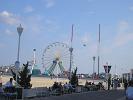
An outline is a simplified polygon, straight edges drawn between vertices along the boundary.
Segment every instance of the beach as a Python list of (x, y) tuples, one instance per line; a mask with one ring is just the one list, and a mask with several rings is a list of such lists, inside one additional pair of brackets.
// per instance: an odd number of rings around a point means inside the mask
[[(37, 87), (48, 87), (52, 86), (54, 82), (62, 82), (60, 83), (65, 84), (67, 82), (68, 84), (69, 80), (65, 78), (57, 78), (59, 79), (55, 78), (51, 79), (52, 78), (44, 77), (31, 77), (31, 80), (32, 88)], [(2, 77), (2, 81), (3, 85), (8, 81), (9, 81), (10, 78), (12, 78), (12, 76), (8, 76), (4, 75)], [(86, 81), (91, 82), (93, 82), (93, 80), (89, 79), (79, 79), (79, 85), (85, 85), (85, 83)], [(97, 85), (98, 82), (103, 82), (104, 84), (106, 83), (102, 80), (96, 80), (94, 81)]]

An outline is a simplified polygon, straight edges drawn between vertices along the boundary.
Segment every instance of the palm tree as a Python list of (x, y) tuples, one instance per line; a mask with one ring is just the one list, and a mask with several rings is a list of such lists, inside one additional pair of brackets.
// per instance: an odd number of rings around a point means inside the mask
[[(17, 77), (17, 83), (21, 86), (25, 88), (23, 89), (30, 89), (32, 86), (32, 84), (30, 84), (31, 79), (31, 75), (29, 70), (28, 67), (28, 61), (27, 64), (23, 64), (23, 68), (22, 71), (19, 71)], [(12, 69), (11, 71), (13, 75), (14, 80), (16, 81), (16, 74), (15, 71), (14, 73)]]

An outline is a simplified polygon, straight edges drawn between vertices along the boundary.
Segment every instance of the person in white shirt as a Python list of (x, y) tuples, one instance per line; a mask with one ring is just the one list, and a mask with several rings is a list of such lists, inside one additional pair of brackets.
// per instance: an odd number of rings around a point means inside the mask
[(67, 90), (69, 89), (68, 83), (67, 85), (67, 81), (64, 85), (64, 89), (68, 89)]
[(13, 78), (9, 78), (11, 79), (5, 84), (5, 87), (13, 87)]
[(127, 88), (126, 91), (126, 96), (127, 100), (133, 100), (133, 80), (131, 80), (131, 82), (130, 80)]
[(0, 74), (0, 87), (2, 87), (2, 76)]

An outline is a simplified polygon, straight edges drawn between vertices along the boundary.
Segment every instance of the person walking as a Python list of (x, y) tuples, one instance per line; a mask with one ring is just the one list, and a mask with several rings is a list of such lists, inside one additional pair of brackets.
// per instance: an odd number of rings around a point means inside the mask
[(118, 84), (118, 80), (116, 79), (115, 78), (113, 82), (114, 84), (114, 89), (117, 90)]
[(126, 90), (126, 99), (129, 100), (133, 100), (133, 80), (129, 81), (129, 84)]
[(124, 83), (124, 89), (126, 90), (128, 86), (128, 82), (126, 80)]

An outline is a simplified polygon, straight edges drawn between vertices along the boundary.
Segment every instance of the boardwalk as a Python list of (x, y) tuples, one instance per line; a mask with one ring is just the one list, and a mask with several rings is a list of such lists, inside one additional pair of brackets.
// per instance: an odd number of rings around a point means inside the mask
[(55, 96), (47, 97), (35, 98), (33, 99), (32, 97), (32, 100), (125, 100), (125, 98), (124, 91), (122, 90), (113, 90), (109, 91), (91, 91), (86, 93), (82, 93), (68, 94), (61, 96)]

